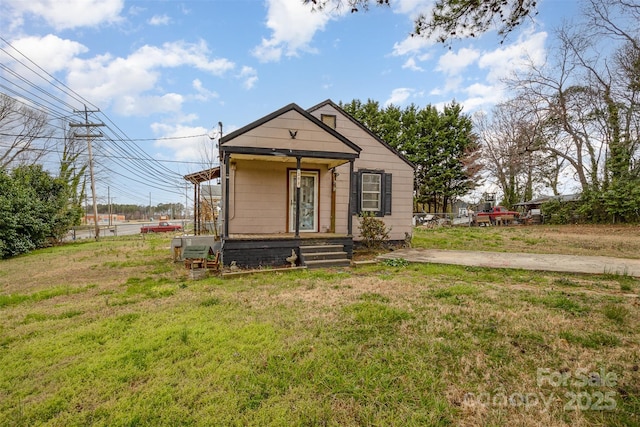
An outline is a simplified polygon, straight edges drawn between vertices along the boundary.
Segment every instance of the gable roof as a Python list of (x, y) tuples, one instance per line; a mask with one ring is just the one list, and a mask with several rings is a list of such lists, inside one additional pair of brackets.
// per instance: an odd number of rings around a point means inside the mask
[(342, 114), (348, 119), (359, 127), (373, 138), (391, 151), (395, 154), (406, 163), (414, 169), (417, 167), (409, 160), (399, 151), (393, 147), (383, 140), (360, 122), (332, 101), (332, 100), (328, 99), (308, 109), (307, 111), (312, 112), (323, 107), (327, 105), (331, 106)]
[(340, 133), (327, 125), (309, 112), (303, 109), (294, 103), (291, 103), (270, 114), (263, 117), (239, 129), (224, 136), (220, 140), (220, 146), (231, 140), (276, 118), (290, 111), (295, 111), (346, 145), (357, 153), (361, 153), (362, 149)]

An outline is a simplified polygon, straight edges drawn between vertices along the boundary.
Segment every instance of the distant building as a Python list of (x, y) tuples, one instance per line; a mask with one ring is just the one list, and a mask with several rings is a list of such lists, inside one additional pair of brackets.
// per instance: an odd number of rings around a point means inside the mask
[[(110, 214), (98, 214), (98, 220), (99, 224), (107, 225), (110, 223), (123, 222), (126, 220), (125, 215), (111, 214), (111, 221), (109, 221)], [(84, 224), (95, 224), (95, 218), (93, 214), (89, 215), (85, 215), (84, 220)]]

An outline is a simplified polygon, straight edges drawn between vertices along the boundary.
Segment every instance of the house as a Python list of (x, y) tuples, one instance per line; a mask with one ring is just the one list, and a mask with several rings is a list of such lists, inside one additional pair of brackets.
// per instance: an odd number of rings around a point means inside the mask
[(225, 266), (234, 261), (238, 266), (285, 265), (294, 251), (301, 265), (324, 265), (328, 261), (321, 258), (337, 259), (333, 263), (348, 263), (352, 256), (354, 242), (360, 240), (358, 228), (360, 212), (367, 212), (379, 217), (391, 229), (390, 240), (404, 241), (412, 230), (413, 185), (414, 167), (406, 158), (372, 133), (328, 99), (306, 111), (295, 104), (290, 104), (221, 138), (220, 143), (222, 202), (221, 223), (222, 259)]

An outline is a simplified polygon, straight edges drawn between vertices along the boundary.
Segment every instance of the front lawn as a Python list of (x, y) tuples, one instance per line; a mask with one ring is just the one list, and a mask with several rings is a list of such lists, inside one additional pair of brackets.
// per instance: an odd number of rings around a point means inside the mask
[(167, 236), (152, 236), (143, 241), (133, 237), (72, 244), (0, 262), (0, 425), (99, 425), (109, 426), (152, 425), (427, 425), (624, 426), (640, 424), (640, 344), (639, 281), (626, 276), (588, 276), (431, 265), (379, 265), (342, 270), (322, 270), (259, 274), (227, 279), (190, 280), (182, 265), (172, 263)]

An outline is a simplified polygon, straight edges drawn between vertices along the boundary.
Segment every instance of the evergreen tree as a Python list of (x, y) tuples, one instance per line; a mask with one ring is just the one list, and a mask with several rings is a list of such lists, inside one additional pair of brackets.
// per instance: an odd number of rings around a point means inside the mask
[(358, 120), (383, 140), (406, 156), (416, 167), (414, 178), (417, 204), (425, 205), (432, 211), (446, 211), (455, 199), (466, 194), (476, 186), (479, 169), (479, 146), (472, 130), (472, 121), (467, 115), (463, 114), (461, 105), (454, 102), (444, 107), (442, 113), (430, 104), (422, 109), (413, 104), (402, 109), (392, 105), (382, 109), (376, 101), (369, 100), (364, 104), (358, 100), (354, 100), (347, 104), (340, 104), (344, 110)]

